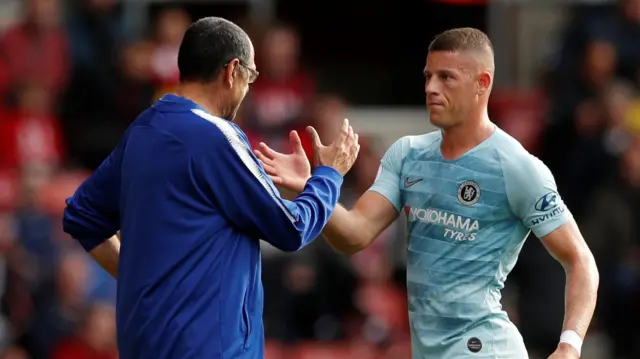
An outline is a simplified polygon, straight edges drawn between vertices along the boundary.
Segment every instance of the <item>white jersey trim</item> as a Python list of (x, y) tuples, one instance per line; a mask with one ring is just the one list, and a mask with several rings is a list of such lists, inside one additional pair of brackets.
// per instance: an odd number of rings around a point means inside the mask
[(242, 162), (250, 172), (260, 183), (278, 205), (292, 223), (297, 222), (294, 216), (282, 202), (279, 195), (271, 185), (268, 180), (258, 166), (258, 165), (251, 155), (248, 146), (244, 143), (235, 129), (225, 120), (211, 115), (199, 109), (192, 109), (193, 113), (216, 126), (220, 130)]

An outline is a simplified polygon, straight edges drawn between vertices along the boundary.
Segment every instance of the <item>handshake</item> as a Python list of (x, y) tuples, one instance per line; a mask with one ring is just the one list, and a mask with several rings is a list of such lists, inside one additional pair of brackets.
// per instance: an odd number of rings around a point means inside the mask
[[(292, 131), (289, 136), (293, 152), (289, 154), (280, 153), (272, 149), (264, 143), (259, 143), (259, 149), (255, 149), (255, 154), (261, 162), (266, 172), (271, 178), (274, 183), (297, 193), (302, 191), (307, 181), (311, 176), (311, 166), (304, 150), (299, 136), (296, 131)], [(323, 145), (317, 132), (313, 127), (307, 127), (307, 132), (313, 145), (314, 166), (330, 166), (344, 176), (351, 168), (357, 158), (360, 148), (358, 135), (354, 131), (346, 118), (342, 125), (339, 135), (333, 143), (327, 146)]]

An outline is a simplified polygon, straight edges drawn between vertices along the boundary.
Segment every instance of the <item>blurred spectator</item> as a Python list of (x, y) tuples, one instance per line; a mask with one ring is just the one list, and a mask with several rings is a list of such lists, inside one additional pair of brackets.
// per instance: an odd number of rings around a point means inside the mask
[(5, 350), (4, 349), (0, 355), (0, 359), (31, 359), (31, 358), (26, 351), (19, 347), (10, 347)]
[(289, 344), (310, 340), (330, 341), (345, 338), (348, 329), (345, 325), (354, 313), (353, 295), (356, 284), (355, 274), (346, 258), (339, 256), (323, 240), (317, 240), (293, 256), (272, 256), (264, 260), (265, 312), (266, 334), (268, 338), (274, 338)]
[(17, 107), (13, 110), (8, 110), (4, 119), (0, 123), (0, 167), (7, 168), (19, 168), (32, 164), (44, 165), (49, 167), (56, 168), (63, 163), (65, 156), (64, 142), (61, 127), (53, 109), (53, 99), (51, 93), (43, 86), (38, 83), (34, 82), (25, 84), (17, 88)]
[(619, 0), (615, 6), (603, 6), (584, 7), (579, 10), (566, 30), (561, 49), (559, 53), (558, 76), (564, 82), (571, 78), (575, 79), (576, 71), (581, 71), (585, 68), (579, 65), (583, 58), (593, 52), (593, 44), (600, 44), (607, 43), (611, 45), (613, 52), (617, 54), (616, 74), (630, 80), (635, 80), (638, 69), (638, 59), (640, 59), (640, 49), (637, 45), (637, 40), (640, 36), (640, 0)]
[(26, 0), (25, 5), (25, 17), (24, 21), (6, 31), (0, 40), (0, 66), (6, 74), (4, 79), (6, 83), (0, 85), (0, 89), (9, 90), (14, 86), (21, 83), (37, 81), (41, 84), (45, 91), (50, 93), (55, 99), (61, 92), (67, 83), (69, 74), (68, 41), (60, 22), (61, 18), (59, 0)]
[(317, 130), (321, 138), (322, 142), (327, 144), (333, 142), (335, 138), (339, 133), (343, 119), (347, 117), (348, 109), (349, 111), (348, 105), (345, 99), (335, 94), (324, 94), (318, 96), (310, 107), (311, 123)]
[(115, 312), (112, 306), (100, 304), (93, 304), (86, 315), (74, 336), (62, 340), (55, 348), (51, 359), (117, 359), (115, 320)]
[(248, 102), (243, 124), (252, 145), (264, 141), (277, 151), (288, 151), (287, 137), (290, 129), (304, 129), (305, 112), (309, 107), (314, 99), (315, 91), (315, 81), (301, 66), (299, 62), (300, 41), (299, 36), (293, 28), (282, 25), (271, 27), (267, 32), (261, 44), (257, 44), (258, 52), (257, 60), (260, 77), (252, 87), (248, 97)]
[(552, 126), (547, 129), (545, 148), (543, 159), (554, 173), (559, 187), (563, 192), (563, 197), (575, 216), (580, 217), (586, 201), (596, 187), (600, 185), (609, 171), (615, 156), (607, 151), (605, 134), (612, 123), (612, 119), (606, 105), (609, 90), (616, 81), (616, 72), (619, 56), (613, 43), (599, 39), (586, 41), (579, 72), (572, 72), (576, 77), (567, 79), (554, 90), (551, 111)]
[(501, 128), (520, 142), (530, 153), (539, 154), (540, 150), (541, 140), (544, 128), (544, 117), (546, 114), (547, 100), (543, 93), (539, 91), (515, 91), (507, 89), (496, 89), (492, 94), (490, 104), (490, 116)]
[(122, 133), (136, 117), (152, 103), (155, 90), (152, 81), (153, 72), (152, 65), (152, 57), (155, 50), (153, 43), (144, 41), (139, 41), (126, 46), (123, 51), (121, 60), (122, 68), (119, 78), (119, 90), (116, 95), (114, 106), (114, 117), (113, 121), (118, 133)]
[[(604, 93), (603, 99), (604, 105), (605, 127), (603, 132), (604, 136), (604, 150), (610, 156), (615, 159), (619, 158), (626, 149), (630, 142), (632, 134), (638, 130), (636, 121), (632, 116), (632, 104), (636, 96), (636, 92), (632, 84), (625, 82), (615, 82), (609, 85)], [(610, 169), (615, 170), (614, 165)]]
[(69, 24), (69, 34), (73, 64), (76, 75), (81, 74), (89, 77), (99, 85), (103, 86), (110, 82), (108, 77), (116, 71), (114, 55), (120, 44), (122, 35), (119, 31), (121, 19), (116, 0), (74, 0), (71, 4), (71, 14)]
[(21, 260), (29, 270), (19, 271), (21, 278), (29, 286), (31, 295), (39, 295), (41, 290), (48, 291), (52, 289), (48, 286), (54, 278), (58, 257), (58, 252), (54, 237), (54, 219), (41, 208), (41, 190), (48, 182), (52, 176), (50, 168), (45, 166), (37, 165), (23, 167), (21, 181), (22, 188), (20, 203), (14, 214), (16, 232), (22, 255)]
[(68, 142), (68, 147), (71, 161), (84, 167), (95, 168), (106, 156), (116, 144), (121, 133), (111, 125), (116, 116), (114, 112), (114, 102), (119, 91), (120, 67), (120, 47), (123, 41), (121, 31), (121, 17), (117, 1), (113, 0), (77, 0), (72, 3), (69, 24), (69, 33), (73, 64), (72, 78), (65, 94), (62, 110), (63, 130)]
[[(365, 268), (361, 268), (360, 276), (364, 276), (365, 280), (360, 285), (356, 293), (356, 305), (364, 315), (359, 331), (350, 337), (359, 338), (370, 345), (382, 348), (386, 347), (398, 340), (405, 338), (408, 333), (408, 319), (406, 315), (408, 309), (406, 292), (391, 281), (392, 268), (389, 260), (385, 258), (385, 254), (377, 256), (369, 252), (368, 259), (369, 265)], [(365, 275), (362, 269), (367, 270)]]
[(56, 274), (56, 291), (49, 291), (43, 294), (36, 302), (34, 307), (35, 311), (32, 315), (30, 325), (26, 332), (23, 342), (30, 351), (33, 359), (44, 359), (49, 358), (52, 351), (59, 341), (74, 334), (77, 326), (81, 321), (87, 304), (86, 297), (89, 282), (87, 262), (84, 253), (67, 252), (61, 259), (59, 270)]
[(636, 137), (624, 153), (621, 164), (620, 171), (613, 176), (608, 183), (597, 192), (589, 204), (589, 211), (582, 224), (582, 231), (595, 256), (602, 277), (611, 279), (601, 285), (599, 299), (599, 316), (613, 337), (616, 357), (640, 358), (640, 344), (633, 338), (639, 338), (640, 332), (637, 327), (637, 318), (640, 318), (640, 279), (640, 229), (637, 218), (640, 214), (640, 138)]
[(178, 51), (183, 36), (191, 21), (189, 14), (184, 10), (180, 8), (168, 8), (159, 13), (156, 23), (155, 43), (151, 62), (153, 82), (157, 89), (155, 97), (158, 98), (165, 94), (174, 92), (179, 80), (179, 73), (177, 65)]

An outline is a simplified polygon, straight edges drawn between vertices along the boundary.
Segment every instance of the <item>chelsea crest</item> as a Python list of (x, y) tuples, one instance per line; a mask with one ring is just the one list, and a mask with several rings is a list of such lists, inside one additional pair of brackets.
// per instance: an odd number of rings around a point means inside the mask
[(480, 189), (477, 183), (473, 181), (465, 181), (458, 187), (457, 197), (460, 203), (467, 206), (470, 206), (478, 202), (480, 198)]

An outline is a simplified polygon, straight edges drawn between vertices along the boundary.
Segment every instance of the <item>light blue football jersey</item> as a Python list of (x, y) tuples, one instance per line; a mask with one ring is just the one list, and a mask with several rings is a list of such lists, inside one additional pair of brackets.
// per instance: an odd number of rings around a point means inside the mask
[(572, 216), (558, 194), (554, 179), (548, 168), (504, 131), (497, 129), (489, 138), (456, 160), (444, 160), (440, 150), (442, 136), (440, 131), (418, 136), (403, 137), (391, 146), (383, 158), (377, 178), (371, 190), (382, 194), (400, 211), (404, 209), (408, 224), (407, 282), (413, 359), (503, 358), (508, 359), (528, 358), (522, 337), (501, 306), (501, 290), (508, 275), (513, 268), (526, 238), (531, 230), (537, 237), (543, 237), (569, 221)]

